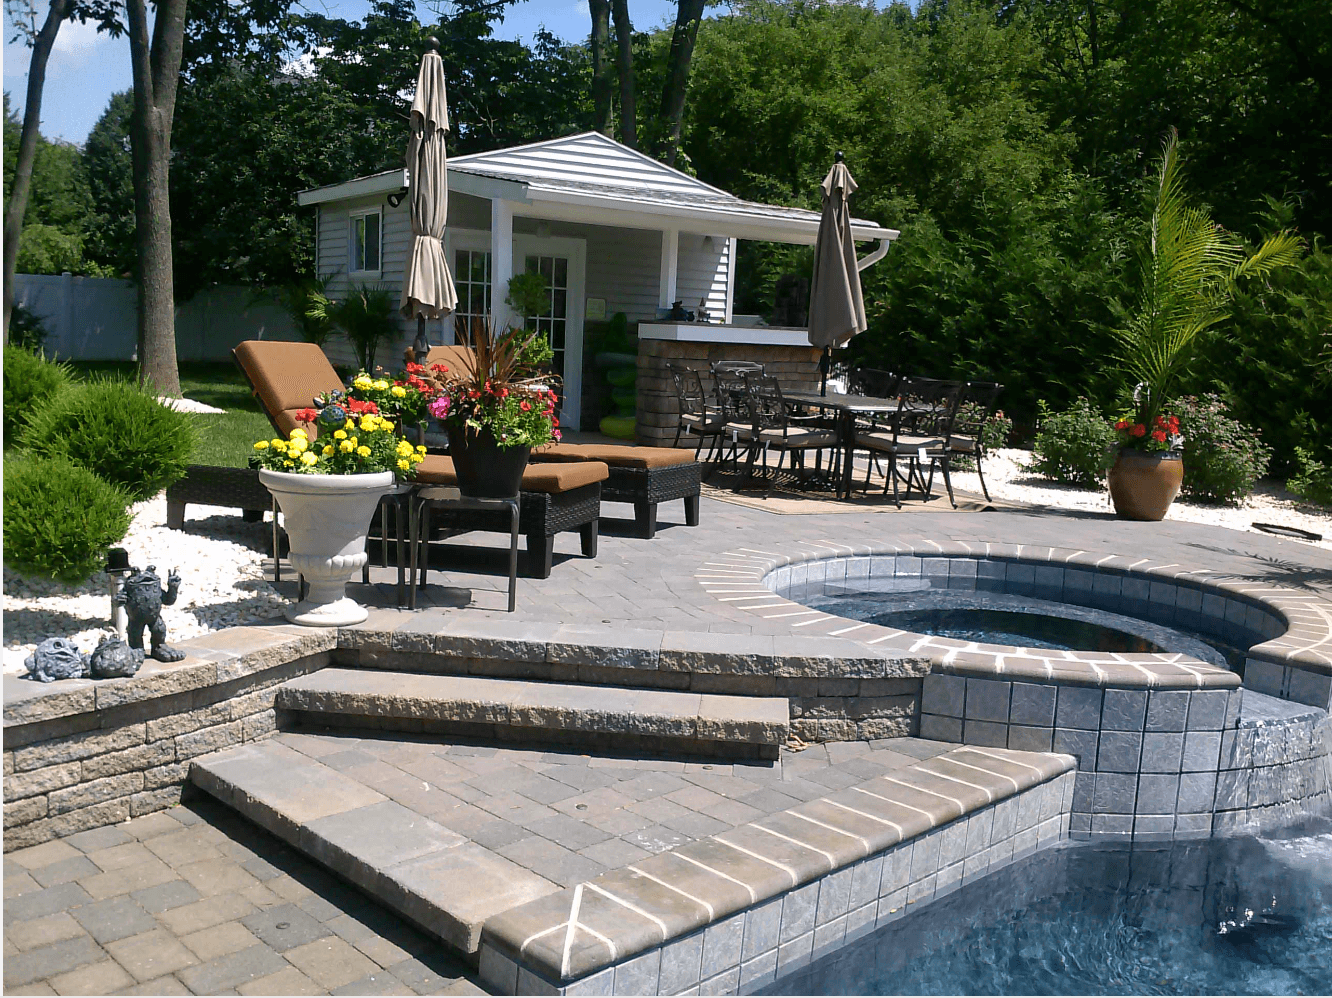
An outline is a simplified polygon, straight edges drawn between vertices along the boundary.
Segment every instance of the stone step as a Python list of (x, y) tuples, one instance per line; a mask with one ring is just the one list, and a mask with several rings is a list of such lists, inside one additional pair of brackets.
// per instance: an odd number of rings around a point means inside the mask
[(477, 952), (482, 924), (492, 915), (560, 890), (555, 884), (466, 839), (351, 778), (277, 742), (263, 740), (194, 759), (190, 774), (192, 783), (352, 883), (384, 905), (469, 955)]
[(753, 697), (462, 676), (331, 668), (286, 682), (277, 692), (277, 708), (299, 714), (303, 720), (366, 727), (394, 727), (407, 730), (444, 730), (495, 738), (570, 741), (583, 745), (633, 745), (702, 754), (755, 755), (774, 759), (789, 733), (789, 704), (785, 698)]

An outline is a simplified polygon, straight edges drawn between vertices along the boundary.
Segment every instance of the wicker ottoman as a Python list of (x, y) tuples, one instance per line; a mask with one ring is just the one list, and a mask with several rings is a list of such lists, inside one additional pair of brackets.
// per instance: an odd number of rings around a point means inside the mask
[(658, 503), (679, 499), (684, 499), (686, 525), (697, 526), (699, 519), (702, 466), (695, 459), (695, 451), (686, 449), (605, 444), (561, 444), (546, 445), (533, 453), (533, 461), (566, 463), (596, 461), (606, 463), (610, 473), (602, 487), (601, 498), (603, 502), (622, 502), (634, 505), (636, 525), (641, 536), (650, 539), (655, 535)]

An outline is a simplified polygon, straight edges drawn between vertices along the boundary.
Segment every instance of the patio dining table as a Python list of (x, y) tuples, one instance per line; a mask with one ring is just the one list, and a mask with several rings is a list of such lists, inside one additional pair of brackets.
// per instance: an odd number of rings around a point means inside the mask
[(896, 398), (883, 398), (830, 391), (825, 396), (816, 392), (796, 391), (784, 391), (783, 396), (787, 402), (836, 413), (836, 424), (838, 464), (834, 472), (835, 487), (838, 498), (849, 499), (852, 491), (853, 471), (852, 457), (855, 438), (855, 423), (857, 415), (884, 416), (897, 416), (902, 402)]

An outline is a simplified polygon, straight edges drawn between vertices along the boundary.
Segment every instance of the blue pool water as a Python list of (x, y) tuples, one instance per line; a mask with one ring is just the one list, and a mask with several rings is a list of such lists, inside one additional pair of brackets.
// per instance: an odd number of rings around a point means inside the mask
[(1267, 838), (1221, 839), (1153, 848), (1076, 845), (1040, 853), (969, 885), (825, 957), (764, 991), (773, 994), (1165, 994), (1332, 994), (1332, 822), (1316, 818), (1298, 830)]

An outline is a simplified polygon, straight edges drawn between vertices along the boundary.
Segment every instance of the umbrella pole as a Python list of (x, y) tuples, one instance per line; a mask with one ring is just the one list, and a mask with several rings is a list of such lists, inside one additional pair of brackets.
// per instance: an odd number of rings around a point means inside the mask
[(423, 363), (430, 349), (426, 333), (426, 320), (424, 314), (417, 314), (417, 331), (413, 346), (415, 357), (415, 362), (419, 364)]
[(831, 347), (825, 347), (820, 360), (821, 382), (821, 396), (826, 398), (828, 376), (830, 368), (830, 363)]

